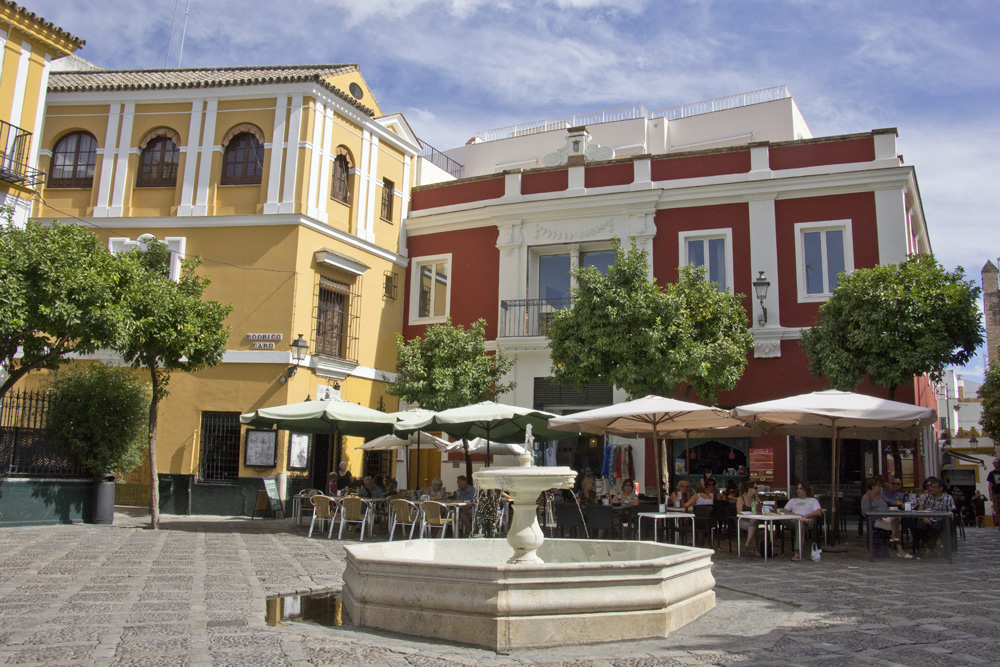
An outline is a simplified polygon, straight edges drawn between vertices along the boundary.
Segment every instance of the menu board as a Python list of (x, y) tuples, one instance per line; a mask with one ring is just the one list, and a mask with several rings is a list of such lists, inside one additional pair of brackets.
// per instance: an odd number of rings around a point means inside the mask
[(774, 481), (774, 448), (749, 448), (749, 468), (750, 480), (756, 482), (765, 482), (769, 483)]

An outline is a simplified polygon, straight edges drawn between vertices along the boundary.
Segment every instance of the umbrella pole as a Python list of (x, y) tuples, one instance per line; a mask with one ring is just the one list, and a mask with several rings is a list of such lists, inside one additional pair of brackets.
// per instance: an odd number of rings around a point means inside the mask
[(690, 462), (691, 459), (690, 454), (690, 431), (685, 431), (686, 442), (685, 455), (685, 467), (687, 479), (689, 483), (691, 479)]
[(417, 497), (419, 501), (419, 488), (421, 479), (420, 478), (420, 433), (418, 430), (417, 447), (417, 453), (416, 476), (416, 485), (418, 493)]
[(489, 468), (491, 464), (490, 434), (490, 426), (487, 422), (486, 429), (486, 456), (485, 467)]
[[(838, 485), (839, 480), (838, 471), (838, 463), (839, 459), (838, 452), (838, 446), (839, 434), (835, 419), (833, 425), (832, 451), (831, 454), (832, 459), (831, 482), (831, 509), (830, 532), (836, 531), (837, 523), (836, 511), (839, 492)], [(829, 534), (827, 540), (829, 543)]]
[(659, 441), (657, 428), (654, 422), (653, 427), (654, 446), (656, 450), (657, 472), (657, 482), (658, 504), (663, 505), (664, 503), (663, 488), (663, 453), (661, 445)]

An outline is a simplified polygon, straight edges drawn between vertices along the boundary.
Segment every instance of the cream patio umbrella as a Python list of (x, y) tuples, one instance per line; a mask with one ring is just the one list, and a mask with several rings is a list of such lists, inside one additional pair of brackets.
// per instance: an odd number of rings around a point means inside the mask
[(658, 503), (663, 504), (663, 453), (659, 438), (684, 434), (689, 444), (690, 435), (704, 432), (722, 436), (722, 429), (734, 429), (740, 432), (746, 432), (745, 425), (726, 410), (654, 395), (650, 395), (643, 398), (554, 418), (549, 421), (550, 428), (558, 430), (577, 431), (594, 434), (610, 433), (620, 435), (653, 436), (656, 451)]
[[(839, 491), (838, 447), (840, 438), (856, 438), (894, 440), (911, 440), (917, 437), (922, 428), (937, 421), (936, 411), (932, 409), (857, 393), (834, 390), (827, 390), (736, 407), (732, 413), (749, 422), (780, 434), (832, 438), (831, 495), (834, 499)], [(831, 525), (836, 526), (836, 503), (831, 499)]]
[(410, 487), (409, 455), (411, 449), (416, 448), (418, 452), (418, 475), (419, 473), (419, 452), (422, 446), (429, 446), (441, 452), (448, 452), (457, 448), (456, 444), (422, 431), (416, 431), (406, 436), (402, 437), (392, 434), (384, 435), (364, 443), (359, 449), (366, 451), (385, 451), (406, 450), (406, 464), (407, 488)]

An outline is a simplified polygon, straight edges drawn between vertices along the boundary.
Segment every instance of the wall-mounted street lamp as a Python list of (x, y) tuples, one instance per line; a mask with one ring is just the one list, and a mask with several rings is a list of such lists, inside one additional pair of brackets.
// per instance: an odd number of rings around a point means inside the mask
[(767, 322), (767, 312), (764, 303), (770, 283), (765, 277), (765, 271), (758, 271), (759, 275), (752, 283), (761, 308), (761, 312), (758, 316), (758, 322), (760, 326), (764, 326)]
[(294, 365), (289, 366), (283, 378), (281, 378), (283, 384), (286, 377), (290, 378), (296, 375), (299, 365), (307, 356), (309, 347), (308, 343), (304, 338), (302, 334), (298, 334), (297, 339), (290, 344)]
[(978, 449), (979, 442), (977, 438), (974, 436), (969, 439), (969, 444), (972, 450), (975, 451)]

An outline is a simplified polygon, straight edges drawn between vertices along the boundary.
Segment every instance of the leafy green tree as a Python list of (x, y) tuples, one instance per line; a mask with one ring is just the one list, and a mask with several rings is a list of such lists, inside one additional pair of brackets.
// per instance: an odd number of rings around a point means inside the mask
[[(123, 302), (117, 260), (91, 231), (78, 225), (64, 225), (57, 222), (45, 226), (35, 221), (29, 221), (23, 229), (0, 222), (0, 367), (6, 368), (6, 379), (0, 377), (0, 399), (24, 376), (34, 369), (57, 369), (70, 353), (86, 354), (117, 344), (128, 331), (127, 309)], [(16, 356), (20, 347), (23, 356)]]
[(1000, 364), (992, 363), (987, 366), (984, 384), (978, 389), (978, 395), (982, 400), (982, 411), (979, 424), (983, 427), (983, 432), (996, 442), (1000, 437)]
[[(408, 342), (397, 333), (397, 346), (396, 379), (388, 386), (388, 393), (410, 404), (415, 404), (430, 410), (437, 411), (494, 399), (516, 387), (516, 382), (504, 383), (503, 379), (513, 367), (513, 361), (499, 349), (495, 354), (487, 354), (485, 347), (485, 320), (479, 319), (467, 329), (460, 325), (453, 325), (450, 319), (445, 323), (429, 326), (423, 338), (417, 336)], [(467, 441), (463, 439), (467, 474), (470, 480), (472, 474)]]
[(133, 369), (107, 366), (97, 363), (57, 375), (52, 384), (47, 421), (47, 426), (58, 440), (65, 442), (94, 475), (130, 471), (142, 462), (143, 445), (148, 433), (149, 389)]
[(573, 308), (557, 312), (547, 334), (550, 345), (554, 382), (574, 385), (582, 391), (593, 380), (602, 380), (624, 390), (632, 398), (650, 394), (670, 396), (685, 382), (687, 396), (693, 388), (702, 401), (715, 402), (720, 392), (733, 388), (745, 369), (752, 340), (741, 296), (719, 291), (716, 283), (706, 281), (704, 267), (682, 266), (678, 281), (662, 289), (649, 279), (646, 253), (633, 242), (628, 250), (616, 245), (616, 261), (604, 275), (593, 267), (579, 267), (572, 272), (579, 286), (573, 292)]
[(200, 262), (199, 258), (185, 259), (179, 281), (169, 279), (169, 251), (163, 242), (149, 241), (144, 252), (133, 252), (121, 257), (127, 284), (127, 302), (132, 329), (129, 336), (116, 348), (128, 365), (148, 370), (151, 386), (148, 422), (148, 441), (151, 489), (150, 507), (152, 528), (157, 528), (159, 519), (158, 475), (156, 461), (157, 415), (160, 401), (167, 396), (171, 375), (174, 371), (193, 372), (221, 363), (230, 331), (223, 323), (231, 310), (231, 306), (201, 299), (210, 280), (194, 273)]
[[(812, 328), (803, 332), (801, 342), (810, 358), (810, 371), (817, 376), (826, 376), (834, 388), (852, 392), (866, 375), (873, 384), (886, 388), (892, 400), (899, 385), (912, 383), (915, 376), (926, 374), (938, 381), (947, 365), (963, 365), (972, 359), (978, 346), (982, 344), (984, 331), (978, 307), (981, 289), (965, 277), (961, 266), (952, 272), (945, 270), (932, 255), (912, 255), (901, 263), (861, 269), (841, 275), (831, 297), (821, 306), (818, 320)], [(897, 443), (891, 445), (896, 470), (901, 470), (901, 457)]]

